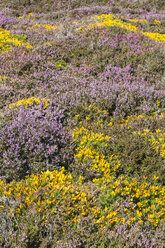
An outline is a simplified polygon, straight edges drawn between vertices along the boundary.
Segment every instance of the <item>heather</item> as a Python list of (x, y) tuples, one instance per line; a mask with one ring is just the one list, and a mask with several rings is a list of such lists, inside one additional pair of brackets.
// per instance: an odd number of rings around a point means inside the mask
[(165, 37), (164, 30), (164, 1), (98, 0), (100, 1), (80, 0), (65, 1), (25, 0), (5, 1), (1, 0), (0, 5), (0, 163), (0, 246), (4, 248), (40, 247), (59, 248), (95, 247), (161, 248), (165, 247), (165, 148), (165, 115), (164, 52)]
[[(39, 171), (44, 170), (56, 168), (63, 165), (67, 166), (68, 163), (72, 161), (72, 151), (70, 152), (72, 146), (71, 135), (65, 129), (66, 123), (64, 111), (59, 108), (59, 106), (50, 106), (43, 101), (36, 106), (36, 104), (32, 102), (29, 107), (17, 103), (17, 106), (6, 114), (6, 120), (2, 121), (1, 126), (1, 136), (0, 140), (1, 146), (1, 176), (7, 180), (20, 179), (24, 178), (28, 174), (36, 173)], [(11, 105), (11, 109), (15, 107)]]

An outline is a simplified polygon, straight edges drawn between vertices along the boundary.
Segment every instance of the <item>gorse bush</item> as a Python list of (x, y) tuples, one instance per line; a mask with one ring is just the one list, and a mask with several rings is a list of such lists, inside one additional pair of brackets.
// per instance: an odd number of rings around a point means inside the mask
[(67, 167), (72, 160), (72, 145), (71, 136), (65, 129), (67, 121), (64, 110), (60, 109), (58, 105), (51, 105), (46, 108), (44, 107), (44, 103), (40, 103), (40, 104), (27, 107), (26, 109), (24, 105), (7, 111), (5, 119), (1, 124), (0, 150), (2, 167), (1, 165), (1, 176), (7, 180), (20, 179), (24, 178), (27, 175), (40, 172), (41, 170), (54, 169), (58, 167), (66, 166)]

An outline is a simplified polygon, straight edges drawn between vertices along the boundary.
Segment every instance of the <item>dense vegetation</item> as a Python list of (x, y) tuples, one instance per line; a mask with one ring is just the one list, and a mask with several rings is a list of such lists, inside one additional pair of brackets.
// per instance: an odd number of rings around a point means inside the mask
[(0, 0), (0, 7), (0, 234), (0, 246), (4, 248), (74, 248), (80, 247), (88, 248), (124, 247), (165, 248), (165, 75), (164, 71), (165, 65), (165, 6), (162, 0), (118, 0), (11, 0)]

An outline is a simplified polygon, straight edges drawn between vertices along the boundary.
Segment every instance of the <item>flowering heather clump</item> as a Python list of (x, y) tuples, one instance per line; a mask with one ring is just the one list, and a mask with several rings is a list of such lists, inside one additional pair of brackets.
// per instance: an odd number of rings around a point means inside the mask
[(10, 11), (8, 10), (10, 9), (6, 10), (8, 9), (1, 11), (0, 12), (0, 25), (2, 28), (9, 27), (17, 22), (17, 18), (13, 16), (11, 17), (8, 13), (8, 16), (6, 12)]
[(0, 0), (0, 235), (0, 248), (76, 248), (80, 247), (87, 248), (165, 248), (165, 94), (164, 73), (165, 63), (164, 54), (165, 34), (164, 6), (161, 0), (69, 0)]
[(90, 84), (91, 90), (91, 99), (94, 98), (95, 102), (102, 106), (111, 113), (115, 112), (114, 113), (115, 116), (126, 116), (134, 114), (143, 113), (143, 112), (148, 113), (152, 111), (152, 110), (156, 108), (156, 101), (160, 100), (162, 107), (164, 107), (165, 91), (160, 88), (158, 84), (156, 85), (148, 83), (143, 77), (135, 77), (132, 75), (130, 66), (125, 67), (124, 69), (116, 67), (109, 65), (104, 73), (100, 74), (100, 80)]
[(29, 174), (43, 170), (52, 169), (63, 166), (61, 165), (67, 166), (72, 159), (72, 154), (68, 151), (71, 150), (71, 137), (65, 129), (65, 126), (67, 122), (63, 111), (57, 106), (50, 106), (45, 109), (45, 101), (43, 103), (26, 108), (23, 106), (7, 111), (5, 119), (1, 124), (0, 139), (0, 150), (2, 167), (1, 165), (1, 176), (7, 180), (20, 179)]

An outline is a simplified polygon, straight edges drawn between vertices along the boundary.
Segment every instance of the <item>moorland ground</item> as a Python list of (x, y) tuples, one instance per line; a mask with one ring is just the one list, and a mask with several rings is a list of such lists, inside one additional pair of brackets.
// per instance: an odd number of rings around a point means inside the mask
[(161, 248), (165, 247), (165, 78), (164, 70), (165, 66), (165, 5), (162, 0), (82, 0), (0, 0), (0, 7), (0, 234), (0, 246), (4, 248), (69, 248), (78, 247), (85, 248), (128, 247)]

